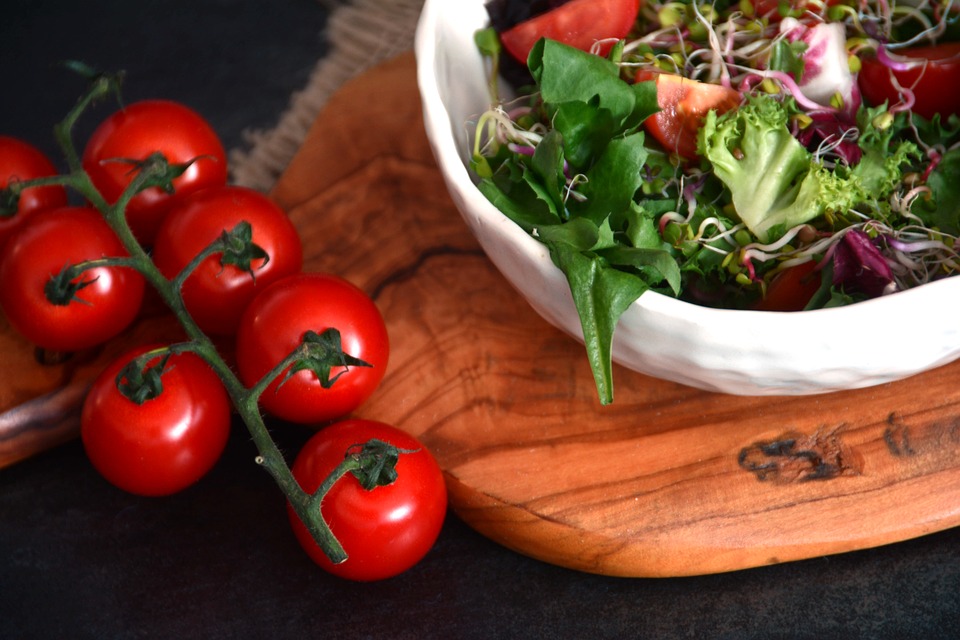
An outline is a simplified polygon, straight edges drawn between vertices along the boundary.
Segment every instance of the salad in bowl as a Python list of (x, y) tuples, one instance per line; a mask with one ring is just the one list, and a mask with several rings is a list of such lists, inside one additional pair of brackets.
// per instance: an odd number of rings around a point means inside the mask
[(802, 394), (878, 384), (928, 369), (960, 356), (957, 313), (960, 219), (960, 8), (953, 2), (862, 0), (751, 0), (714, 2), (614, 0), (471, 1), (453, 8), (427, 0), (417, 35), (418, 71), (428, 135), (455, 201), (492, 261), (544, 317), (584, 342), (602, 403), (613, 401), (612, 360), (649, 374), (708, 389), (741, 394)]

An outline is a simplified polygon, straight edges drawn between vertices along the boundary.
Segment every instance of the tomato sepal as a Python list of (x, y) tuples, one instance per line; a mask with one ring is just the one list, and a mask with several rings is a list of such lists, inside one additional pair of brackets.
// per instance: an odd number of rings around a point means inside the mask
[(220, 261), (221, 267), (234, 266), (247, 273), (255, 280), (256, 276), (251, 263), (261, 259), (262, 263), (259, 268), (264, 268), (270, 259), (269, 254), (261, 247), (253, 242), (253, 227), (248, 221), (241, 221), (229, 231), (223, 231), (217, 242), (222, 251)]
[(401, 454), (408, 453), (415, 453), (418, 449), (401, 449), (382, 440), (374, 438), (361, 445), (357, 445), (348, 450), (347, 457), (353, 459), (356, 463), (356, 467), (349, 470), (364, 489), (370, 491), (378, 487), (387, 486), (395, 482), (398, 476), (396, 469), (396, 465)]
[(117, 388), (121, 395), (138, 405), (142, 405), (149, 400), (157, 398), (163, 391), (163, 385), (162, 378), (172, 353), (168, 350), (156, 364), (148, 364), (157, 355), (152, 352), (138, 356), (125, 365), (116, 375), (115, 380)]
[(49, 302), (56, 306), (66, 306), (75, 302), (89, 305), (90, 303), (77, 295), (80, 291), (89, 286), (95, 284), (98, 278), (82, 279), (82, 268), (78, 274), (77, 265), (67, 264), (56, 274), (51, 276), (44, 287), (44, 295)]
[[(319, 334), (313, 331), (307, 331), (303, 338), (302, 357), (297, 358), (277, 388), (298, 372), (306, 370), (313, 372), (324, 389), (330, 389), (343, 374), (347, 372), (351, 366), (360, 367), (372, 367), (372, 364), (344, 352), (340, 332), (337, 328), (330, 328)], [(344, 369), (331, 377), (331, 373), (334, 367), (343, 367)]]

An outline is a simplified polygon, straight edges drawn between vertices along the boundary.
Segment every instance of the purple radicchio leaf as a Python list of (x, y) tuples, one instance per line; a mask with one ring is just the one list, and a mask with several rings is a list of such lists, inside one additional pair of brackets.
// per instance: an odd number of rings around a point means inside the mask
[(835, 144), (833, 153), (850, 166), (856, 165), (862, 157), (862, 151), (856, 140), (858, 136), (845, 137), (845, 133), (851, 130), (857, 131), (857, 126), (855, 120), (844, 112), (820, 112), (810, 114), (811, 120), (810, 124), (796, 133), (797, 139), (807, 148), (814, 148), (822, 143)]
[(836, 246), (833, 256), (833, 285), (842, 287), (848, 293), (860, 293), (871, 298), (878, 297), (893, 290), (894, 284), (892, 270), (876, 245), (866, 234), (858, 230), (847, 231)]

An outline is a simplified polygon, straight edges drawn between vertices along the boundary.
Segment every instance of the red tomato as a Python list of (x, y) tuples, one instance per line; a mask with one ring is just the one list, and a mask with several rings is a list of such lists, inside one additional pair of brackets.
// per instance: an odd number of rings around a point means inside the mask
[(145, 289), (144, 278), (130, 267), (98, 267), (87, 270), (72, 282), (91, 282), (76, 292), (74, 300), (65, 305), (55, 305), (48, 300), (45, 293), (46, 284), (67, 265), (105, 257), (124, 257), (128, 253), (97, 210), (85, 207), (66, 207), (34, 213), (8, 243), (6, 255), (0, 267), (0, 303), (13, 327), (34, 344), (52, 351), (74, 351), (100, 344), (118, 334), (130, 324), (138, 313)]
[(642, 73), (637, 76), (637, 81), (654, 79), (657, 86), (657, 98), (660, 111), (648, 118), (644, 123), (646, 130), (669, 152), (673, 152), (686, 159), (693, 160), (697, 159), (697, 136), (705, 115), (712, 110), (723, 113), (739, 106), (741, 99), (739, 92), (733, 89), (719, 85), (705, 83), (671, 74), (662, 73), (653, 78), (651, 73)]
[[(231, 402), (218, 376), (199, 356), (189, 353), (170, 356), (161, 376), (162, 390), (157, 396), (138, 404), (121, 394), (117, 387), (116, 376), (137, 356), (155, 348), (145, 346), (127, 352), (107, 366), (94, 382), (83, 405), (81, 416), (81, 438), (90, 461), (100, 474), (112, 484), (130, 493), (148, 496), (170, 495), (188, 487), (205, 475), (219, 459), (227, 443), (231, 421)], [(159, 357), (147, 363), (151, 366), (161, 361)]]
[(422, 559), (435, 543), (446, 515), (447, 495), (442, 472), (432, 455), (412, 436), (391, 426), (370, 420), (354, 419), (334, 424), (321, 430), (308, 441), (298, 455), (292, 468), (293, 475), (305, 491), (312, 494), (344, 459), (348, 450), (371, 439), (376, 439), (413, 452), (400, 454), (396, 467), (397, 477), (391, 484), (366, 490), (350, 472), (335, 483), (322, 502), (321, 513), (347, 554), (349, 559), (339, 564), (332, 564), (289, 505), (288, 512), (292, 528), (301, 546), (318, 565), (334, 575), (357, 581), (370, 581), (388, 578), (406, 571)]
[[(57, 170), (50, 160), (38, 149), (27, 143), (9, 136), (0, 136), (0, 190), (13, 182), (57, 175)], [(52, 185), (25, 189), (20, 195), (16, 214), (12, 216), (0, 216), (0, 248), (21, 224), (26, 217), (36, 211), (66, 206), (68, 202), (66, 190), (60, 186)]]
[(172, 101), (150, 100), (134, 103), (115, 113), (98, 126), (89, 140), (83, 153), (82, 164), (94, 184), (108, 202), (114, 203), (131, 181), (136, 172), (130, 163), (117, 160), (143, 160), (155, 152), (161, 152), (172, 165), (194, 161), (184, 174), (174, 180), (175, 194), (168, 194), (155, 187), (142, 191), (131, 200), (126, 210), (128, 223), (140, 242), (151, 245), (164, 216), (175, 199), (205, 187), (223, 185), (227, 179), (227, 160), (222, 144), (215, 132), (201, 116), (186, 106)]
[[(525, 64), (531, 49), (540, 38), (545, 37), (588, 52), (597, 40), (625, 38), (635, 23), (641, 4), (641, 0), (571, 0), (563, 5), (521, 23), (501, 33), (500, 38), (505, 49), (515, 58)], [(600, 47), (600, 55), (606, 56), (613, 46), (611, 42)]]
[(886, 101), (892, 106), (903, 100), (893, 81), (894, 77), (901, 87), (913, 90), (915, 102), (911, 110), (929, 120), (937, 112), (944, 120), (951, 114), (960, 114), (960, 93), (957, 89), (960, 84), (960, 41), (931, 46), (915, 47), (898, 51), (897, 54), (918, 60), (927, 60), (926, 64), (908, 70), (893, 71), (873, 57), (862, 58), (862, 67), (858, 77), (860, 90), (868, 103), (878, 105)]
[(229, 335), (235, 333), (241, 315), (255, 294), (276, 280), (299, 272), (302, 267), (302, 248), (297, 230), (282, 209), (265, 196), (253, 190), (237, 186), (212, 187), (189, 195), (172, 208), (157, 234), (153, 255), (155, 263), (165, 276), (172, 279), (198, 254), (225, 231), (229, 231), (242, 221), (251, 223), (253, 235), (252, 240), (267, 253), (269, 260), (259, 259), (251, 261), (254, 276), (232, 264), (221, 265), (221, 254), (209, 256), (185, 281), (182, 292), (185, 305), (201, 329), (208, 334)]
[(372, 366), (333, 367), (331, 377), (340, 375), (329, 388), (324, 388), (317, 376), (311, 371), (300, 371), (278, 387), (279, 380), (274, 380), (259, 399), (264, 410), (282, 419), (301, 424), (320, 423), (345, 416), (363, 403), (378, 386), (386, 370), (389, 352), (389, 341), (384, 321), (374, 302), (361, 290), (344, 279), (328, 274), (309, 273), (289, 276), (271, 285), (256, 296), (243, 314), (237, 331), (236, 354), (238, 372), (243, 383), (251, 387), (295, 349), (309, 329), (319, 334), (332, 327), (340, 331), (343, 352)]
[(755, 309), (767, 311), (798, 311), (803, 310), (821, 286), (821, 274), (816, 270), (816, 262), (811, 261), (786, 269), (774, 277), (767, 289), (766, 296), (755, 305)]

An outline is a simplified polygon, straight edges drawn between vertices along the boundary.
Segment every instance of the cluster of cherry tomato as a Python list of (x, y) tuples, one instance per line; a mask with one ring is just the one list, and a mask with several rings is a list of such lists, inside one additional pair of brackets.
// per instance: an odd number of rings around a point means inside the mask
[[(152, 99), (126, 106), (105, 119), (87, 141), (81, 159), (83, 172), (108, 205), (117, 203), (138, 171), (138, 162), (159, 151), (170, 164), (186, 167), (167, 190), (151, 186), (131, 196), (124, 209), (128, 228), (164, 278), (179, 286), (179, 301), (202, 333), (224, 344), (233, 343), (231, 367), (247, 389), (275, 377), (258, 398), (261, 409), (279, 420), (318, 428), (291, 466), (294, 477), (306, 492), (313, 493), (354, 446), (375, 438), (406, 452), (395, 462), (396, 480), (368, 491), (349, 473), (336, 482), (322, 502), (322, 514), (349, 557), (344, 563), (332, 564), (291, 508), (291, 526), (307, 553), (330, 572), (352, 579), (369, 580), (393, 576), (418, 562), (437, 538), (446, 512), (446, 493), (441, 471), (430, 453), (412, 437), (389, 425), (348, 416), (369, 398), (383, 378), (390, 353), (386, 325), (375, 303), (359, 288), (334, 274), (303, 272), (303, 252), (298, 232), (283, 210), (260, 192), (228, 184), (226, 155), (217, 134), (199, 114), (179, 103)], [(119, 335), (141, 315), (147, 294), (146, 277), (130, 263), (127, 248), (93, 203), (70, 204), (66, 188), (56, 184), (23, 188), (14, 215), (0, 219), (0, 305), (12, 327), (43, 351), (69, 353), (97, 346)], [(81, 438), (93, 466), (109, 481), (125, 491), (148, 496), (168, 495), (193, 485), (215, 465), (227, 445), (233, 414), (232, 397), (213, 367), (190, 349), (155, 344), (138, 346), (111, 363), (94, 382), (81, 411)], [(57, 175), (54, 164), (32, 145), (12, 137), (0, 137), (0, 185)], [(295, 365), (276, 376), (278, 365), (300, 346), (306, 334), (335, 343), (343, 359), (325, 368), (328, 377)], [(231, 261), (227, 251), (209, 251), (211, 244), (246, 225), (245, 255)]]

